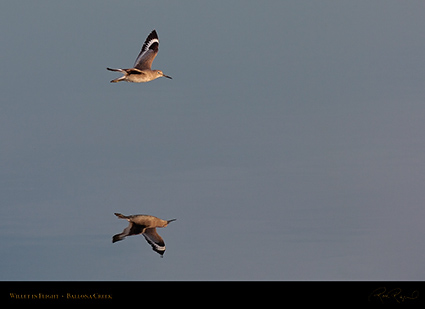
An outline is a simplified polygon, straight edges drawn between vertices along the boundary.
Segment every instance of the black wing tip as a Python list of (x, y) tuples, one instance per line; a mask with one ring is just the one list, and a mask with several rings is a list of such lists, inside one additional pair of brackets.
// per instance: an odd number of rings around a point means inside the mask
[(116, 234), (118, 235), (114, 235), (112, 239), (112, 243), (114, 243), (123, 239), (120, 237), (120, 234)]
[(156, 29), (152, 30), (148, 36), (145, 41), (146, 43), (153, 39), (158, 39), (158, 36), (156, 30), (154, 30)]
[[(165, 242), (163, 240), (157, 243), (154, 242), (148, 237), (144, 234), (143, 235), (148, 243), (152, 248), (152, 250), (159, 254), (160, 254), (161, 258), (163, 256), (166, 250), (165, 246)], [(159, 249), (158, 246), (163, 247), (163, 249)]]
[[(148, 36), (143, 44), (141, 51), (139, 55), (146, 51), (148, 48), (156, 52), (158, 51), (158, 49), (159, 43), (158, 45), (159, 39), (155, 29), (148, 35)], [(152, 40), (157, 40), (153, 42), (152, 41)], [(149, 48), (148, 46), (149, 44)]]
[(152, 246), (152, 250), (159, 254), (162, 258), (165, 252), (165, 248), (164, 250), (158, 250), (158, 249), (153, 246), (155, 245), (150, 245)]
[(157, 33), (155, 29), (153, 29), (149, 35), (149, 36), (154, 35), (157, 39)]

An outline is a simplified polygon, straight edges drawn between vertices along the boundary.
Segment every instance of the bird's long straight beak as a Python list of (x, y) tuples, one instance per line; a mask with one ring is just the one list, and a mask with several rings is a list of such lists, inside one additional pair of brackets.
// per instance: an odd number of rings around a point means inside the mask
[(164, 74), (163, 73), (163, 77), (165, 77), (171, 79), (173, 78), (169, 76), (168, 76)]
[(173, 221), (176, 221), (176, 219), (170, 219), (172, 220), (168, 220), (167, 223), (168, 224)]

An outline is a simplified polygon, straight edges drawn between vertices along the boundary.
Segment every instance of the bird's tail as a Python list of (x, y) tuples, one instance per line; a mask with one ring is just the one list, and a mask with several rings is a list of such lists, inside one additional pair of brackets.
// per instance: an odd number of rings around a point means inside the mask
[(126, 77), (127, 73), (124, 69), (116, 69), (108, 68), (106, 69), (112, 71), (116, 72), (120, 72), (124, 74), (124, 76), (118, 78), (110, 81), (111, 83), (115, 83), (125, 80), (125, 75)]
[(125, 70), (123, 69), (114, 69), (107, 67), (107, 70), (118, 72), (126, 73), (125, 72)]
[(119, 213), (113, 213), (119, 218), (124, 219), (128, 219), (128, 217)]

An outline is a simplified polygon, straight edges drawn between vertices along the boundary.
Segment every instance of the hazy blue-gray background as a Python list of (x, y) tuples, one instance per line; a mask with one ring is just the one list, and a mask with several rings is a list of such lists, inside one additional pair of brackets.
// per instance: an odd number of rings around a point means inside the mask
[[(7, 1), (0, 5), (1, 72), (0, 137), (1, 172), (0, 179), (1, 280), (424, 280), (425, 120), (425, 2), (419, 1), (51, 1)], [(148, 33), (156, 28), (162, 45), (153, 66), (174, 79), (159, 79), (146, 84), (108, 83), (119, 74), (107, 71), (106, 67), (131, 67)], [(162, 260), (139, 235), (113, 245), (110, 238), (126, 226), (126, 221), (116, 219), (114, 212), (127, 214), (148, 213), (164, 219), (178, 219), (160, 232), (168, 248)]]

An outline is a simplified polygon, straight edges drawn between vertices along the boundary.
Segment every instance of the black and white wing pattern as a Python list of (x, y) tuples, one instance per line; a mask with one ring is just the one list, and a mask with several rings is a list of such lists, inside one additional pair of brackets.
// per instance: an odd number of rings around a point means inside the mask
[(137, 69), (143, 70), (146, 69), (151, 69), (151, 67), (152, 63), (158, 52), (159, 48), (159, 40), (157, 34), (155, 30), (153, 30), (148, 36), (145, 41), (139, 54), (135, 62), (133, 67)]
[(143, 235), (147, 241), (152, 247), (153, 250), (162, 256), (165, 252), (165, 244), (161, 236), (156, 232), (156, 228), (147, 228), (143, 234)]

